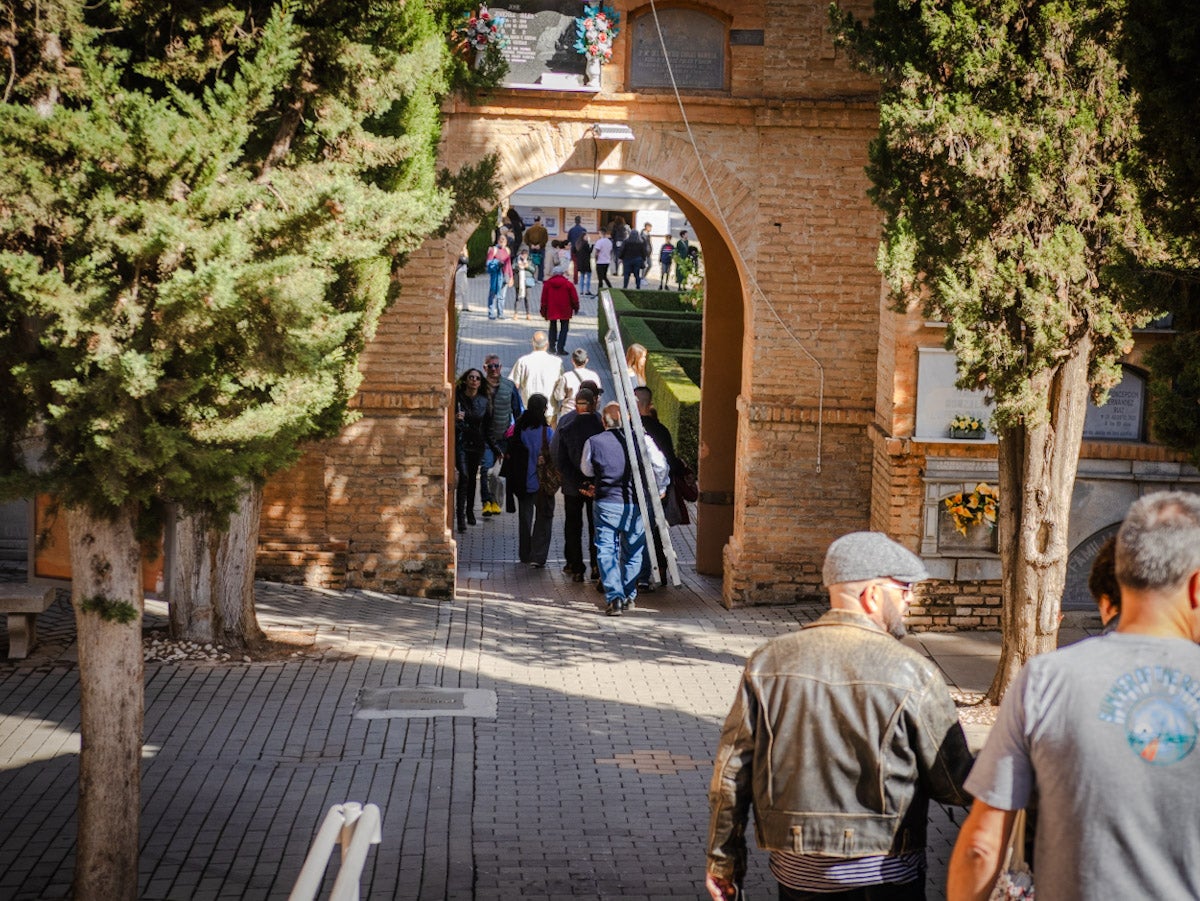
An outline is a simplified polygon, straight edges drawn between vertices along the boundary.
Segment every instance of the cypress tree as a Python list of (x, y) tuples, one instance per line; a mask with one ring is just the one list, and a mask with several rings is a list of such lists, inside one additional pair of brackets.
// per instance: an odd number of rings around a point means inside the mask
[(0, 232), (0, 454), (5, 465), (0, 490), (12, 497), (51, 491), (67, 511), (79, 645), (83, 741), (76, 898), (136, 898), (142, 682), (139, 537), (165, 503), (219, 526), (255, 484), (296, 458), (301, 441), (338, 431), (358, 383), (357, 358), (396, 285), (394, 275), (404, 258), (454, 215), (453, 185), (473, 180), (436, 172), (440, 98), (451, 88), (447, 9), (440, 3), (309, 0), (232, 4), (215, 0), (12, 0), (3, 33), (11, 70), (0, 104)]
[(920, 307), (925, 317), (947, 324), (946, 346), (957, 353), (959, 387), (983, 389), (993, 403), (992, 426), (999, 438), (999, 545), (1003, 571), (1002, 656), (989, 697), (998, 702), (1025, 659), (1054, 648), (1066, 570), (1069, 509), (1089, 391), (1100, 400), (1119, 377), (1118, 358), (1132, 346), (1131, 328), (1149, 318), (1131, 310), (1108, 270), (1145, 241), (1132, 172), (1137, 160), (1137, 117), (1123, 68), (1113, 51), (1121, 35), (1121, 0), (876, 0), (873, 18), (864, 23), (834, 8), (833, 21), (840, 40), (881, 80), (880, 131), (870, 150), (871, 197), (886, 217), (878, 261), (897, 311)]

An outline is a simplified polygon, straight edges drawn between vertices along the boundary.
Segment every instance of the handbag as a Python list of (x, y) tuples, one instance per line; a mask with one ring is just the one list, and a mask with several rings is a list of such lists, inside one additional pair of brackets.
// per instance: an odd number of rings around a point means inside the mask
[(541, 449), (536, 464), (536, 473), (539, 484), (539, 491), (545, 494), (552, 495), (558, 491), (561, 485), (561, 476), (550, 454), (547, 439), (547, 427), (543, 425)]
[(696, 475), (693, 469), (685, 463), (681, 464), (682, 471), (679, 477), (673, 480), (678, 484), (681, 499), (686, 501), (697, 502), (699, 495)]
[(1017, 901), (1022, 898), (1031, 901), (1036, 898), (1032, 871), (1025, 859), (1025, 838), (1026, 812), (1022, 808), (1016, 814), (1005, 851), (1001, 870), (988, 901)]

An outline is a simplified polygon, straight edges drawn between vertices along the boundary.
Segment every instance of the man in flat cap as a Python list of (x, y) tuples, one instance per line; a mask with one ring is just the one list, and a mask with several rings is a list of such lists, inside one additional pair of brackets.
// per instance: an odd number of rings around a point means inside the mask
[(754, 806), (757, 844), (770, 853), (770, 868), (784, 901), (810, 899), (923, 901), (925, 897), (925, 851), (928, 799), (965, 806), (970, 801), (962, 786), (973, 761), (946, 685), (932, 662), (899, 642), (914, 583), (929, 577), (920, 559), (879, 532), (856, 532), (841, 537), (828, 548), (822, 572), (832, 609), (796, 632), (771, 640), (750, 656), (722, 733), (709, 793), (711, 814), (705, 883), (714, 901), (735, 898), (747, 867), (746, 828), (750, 806)]

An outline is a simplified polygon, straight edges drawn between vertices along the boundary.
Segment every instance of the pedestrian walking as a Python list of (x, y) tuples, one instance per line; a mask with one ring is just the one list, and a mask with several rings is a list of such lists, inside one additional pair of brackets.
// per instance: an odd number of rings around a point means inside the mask
[(488, 319), (503, 319), (507, 290), (513, 283), (512, 257), (508, 247), (508, 238), (501, 233), (492, 247), (488, 250), (486, 267), (489, 277)]
[(822, 572), (832, 608), (813, 623), (764, 644), (749, 658), (721, 734), (709, 793), (710, 815), (706, 884), (713, 901), (736, 898), (747, 867), (746, 824), (753, 806), (758, 845), (768, 852), (781, 901), (818, 898), (923, 901), (928, 799), (964, 806), (969, 800), (962, 787), (972, 761), (952, 698), (935, 665), (899, 641), (914, 584), (929, 577), (920, 558), (878, 532), (856, 532), (833, 541), (826, 554)]
[(574, 582), (583, 582), (585, 577), (583, 526), (586, 517), (587, 531), (587, 555), (593, 581), (600, 576), (595, 543), (594, 498), (580, 491), (587, 481), (580, 468), (584, 446), (588, 439), (604, 431), (602, 419), (596, 411), (597, 395), (589, 388), (580, 388), (571, 399), (576, 415), (565, 418), (555, 436), (553, 449), (562, 481), (564, 517), (564, 554), (566, 561), (563, 572), (571, 576)]
[(516, 482), (519, 519), (518, 560), (536, 569), (544, 568), (549, 551), (557, 485), (543, 484), (546, 477), (545, 466), (539, 466), (539, 461), (552, 460), (550, 448), (554, 438), (554, 431), (546, 421), (547, 399), (543, 394), (534, 394), (529, 399), (528, 407), (515, 424), (510, 444), (514, 459), (511, 477)]
[[(617, 616), (636, 605), (638, 577), (645, 548), (645, 535), (642, 517), (638, 505), (629, 454), (622, 428), (621, 406), (613, 401), (602, 409), (605, 431), (586, 440), (581, 454), (580, 469), (583, 476), (593, 482), (580, 490), (585, 494), (592, 493), (594, 502), (596, 552), (608, 615)], [(666, 484), (668, 473), (666, 459), (647, 437), (643, 459), (649, 463), (659, 484)]]
[(536, 270), (527, 248), (521, 247), (514, 268), (514, 277), (516, 289), (513, 316), (514, 320), (518, 315), (523, 306), (526, 320), (530, 320), (529, 297), (534, 290), (536, 282)]
[(459, 533), (465, 532), (468, 525), (476, 525), (474, 510), (476, 481), (488, 442), (487, 427), (489, 404), (489, 390), (482, 371), (469, 367), (458, 379), (455, 396), (456, 521)]
[(560, 266), (556, 266), (550, 278), (543, 283), (540, 304), (541, 315), (549, 321), (549, 343), (551, 351), (559, 356), (566, 356), (566, 343), (571, 317), (580, 310), (579, 294)]
[(1200, 725), (1200, 537), (1200, 496), (1183, 492), (1155, 492), (1134, 502), (1117, 534), (1114, 569), (1120, 589), (1120, 623), (1114, 631), (1029, 660), (1008, 689), (985, 746), (965, 786), (976, 798), (957, 840), (949, 865), (948, 901), (989, 898), (1017, 812), (1036, 802), (1037, 820), (1033, 859), (1037, 897), (1060, 901), (1090, 901), (1097, 898), (1200, 899), (1200, 870), (1194, 858), (1200, 843), (1200, 754), (1196, 748)]
[(490, 401), (486, 433), (488, 441), (481, 464), (481, 490), (482, 512), (485, 517), (502, 514), (503, 510), (499, 502), (503, 496), (501, 480), (497, 472), (497, 464), (502, 458), (507, 432), (525, 409), (517, 386), (512, 380), (502, 375), (502, 363), (499, 355), (494, 353), (485, 357), (484, 370)]

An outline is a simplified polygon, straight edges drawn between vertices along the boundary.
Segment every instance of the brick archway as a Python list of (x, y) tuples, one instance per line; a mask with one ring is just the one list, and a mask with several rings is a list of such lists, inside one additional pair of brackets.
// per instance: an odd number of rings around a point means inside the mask
[[(639, 127), (633, 142), (596, 142), (589, 136), (590, 123), (567, 129), (560, 123), (542, 123), (540, 127), (527, 128), (518, 139), (502, 141), (498, 150), (501, 196), (506, 196), (536, 180), (561, 172), (597, 169), (606, 174), (635, 174), (645, 177), (670, 196), (684, 212), (705, 250), (707, 279), (702, 352), (704, 374), (720, 374), (702, 378), (699, 475), (700, 483), (696, 539), (696, 570), (717, 576), (724, 571), (723, 551), (733, 531), (737, 457), (737, 401), (742, 385), (742, 350), (746, 313), (742, 258), (730, 245), (749, 236), (732, 234), (721, 223), (754, 221), (745, 208), (751, 193), (728, 167), (718, 164), (703, 172), (689, 143), (660, 129)], [(448, 128), (445, 143), (470, 159), (473, 151), (465, 137)], [(708, 184), (723, 185), (716, 212)], [(450, 247), (460, 246), (469, 232), (465, 229), (451, 238)]]
[[(729, 93), (689, 97), (689, 118), (701, 148), (709, 180), (698, 164), (674, 100), (662, 94), (624, 93), (620, 65), (608, 67), (600, 95), (500, 89), (475, 106), (462, 99), (447, 103), (441, 149), (444, 164), (453, 169), (495, 151), (503, 193), (560, 170), (592, 170), (642, 174), (670, 194), (689, 217), (708, 253), (701, 436), (702, 505), (696, 557), (705, 572), (723, 572), (726, 603), (781, 602), (819, 592), (821, 556), (832, 537), (869, 524), (880, 352), (892, 346), (880, 327), (880, 280), (873, 267), (879, 221), (866, 196), (864, 164), (878, 117), (872, 96), (849, 100), (864, 82), (826, 48), (797, 68), (794, 54), (773, 45), (735, 48)], [(431, 597), (450, 596), (455, 582), (455, 544), (449, 523), (450, 421), (453, 263), (471, 227), (415, 249), (398, 275), (396, 297), (361, 359), (362, 383), (353, 405), (361, 418), (336, 438), (313, 447), (291, 471), (271, 481), (266, 491), (258, 568), (265, 577), (320, 584), (357, 586)], [(592, 142), (589, 127), (604, 120), (626, 122), (636, 134), (633, 142)], [(826, 40), (823, 7), (816, 3), (802, 9), (816, 47)]]

